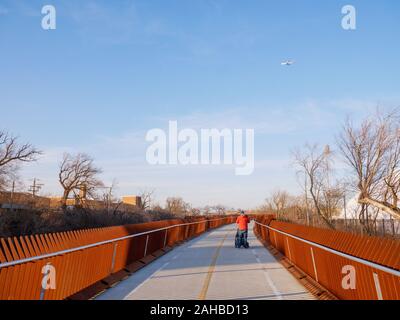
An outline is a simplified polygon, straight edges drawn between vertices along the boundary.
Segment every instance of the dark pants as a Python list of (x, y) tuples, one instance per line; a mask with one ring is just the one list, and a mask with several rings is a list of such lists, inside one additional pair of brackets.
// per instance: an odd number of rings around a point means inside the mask
[(241, 237), (243, 236), (245, 243), (247, 242), (248, 234), (248, 230), (238, 230), (238, 234), (240, 238)]

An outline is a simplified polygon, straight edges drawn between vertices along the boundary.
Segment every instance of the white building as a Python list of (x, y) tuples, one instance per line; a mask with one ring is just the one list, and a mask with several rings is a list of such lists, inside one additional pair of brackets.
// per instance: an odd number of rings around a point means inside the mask
[[(359, 219), (360, 205), (357, 200), (358, 198), (358, 194), (357, 194), (347, 202), (346, 207), (345, 209), (342, 209), (341, 214), (338, 216), (334, 217), (334, 219)], [(386, 220), (390, 220), (390, 215), (380, 210), (378, 214), (378, 215), (377, 219), (381, 220), (382, 219)]]

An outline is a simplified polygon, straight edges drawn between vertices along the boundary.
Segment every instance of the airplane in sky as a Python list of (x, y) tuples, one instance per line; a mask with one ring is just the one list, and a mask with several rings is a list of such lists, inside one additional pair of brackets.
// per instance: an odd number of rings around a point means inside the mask
[(288, 60), (281, 62), (281, 65), (284, 66), (290, 66), (294, 64), (295, 62), (292, 60)]

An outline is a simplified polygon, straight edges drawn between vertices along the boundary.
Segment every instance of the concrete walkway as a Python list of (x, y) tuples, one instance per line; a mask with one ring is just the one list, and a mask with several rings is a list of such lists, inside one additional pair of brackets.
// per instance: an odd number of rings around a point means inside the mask
[(96, 298), (100, 300), (176, 300), (180, 299), (185, 300), (219, 300), (223, 299), (232, 300), (268, 300), (273, 299), (296, 300), (309, 300), (314, 298), (287, 270), (280, 265), (255, 237), (251, 229), (249, 233), (250, 249), (234, 249), (235, 225), (229, 225), (207, 233), (176, 248)]

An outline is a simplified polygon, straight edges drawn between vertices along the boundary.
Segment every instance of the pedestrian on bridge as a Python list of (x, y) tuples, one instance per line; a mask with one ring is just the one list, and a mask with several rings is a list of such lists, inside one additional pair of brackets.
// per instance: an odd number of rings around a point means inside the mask
[(245, 212), (241, 210), (240, 212), (240, 216), (238, 217), (236, 221), (237, 227), (237, 231), (235, 245), (238, 249), (239, 248), (243, 245), (245, 248), (249, 248), (249, 245), (247, 240), (248, 236), (248, 225), (250, 221), (249, 217), (245, 214)]

